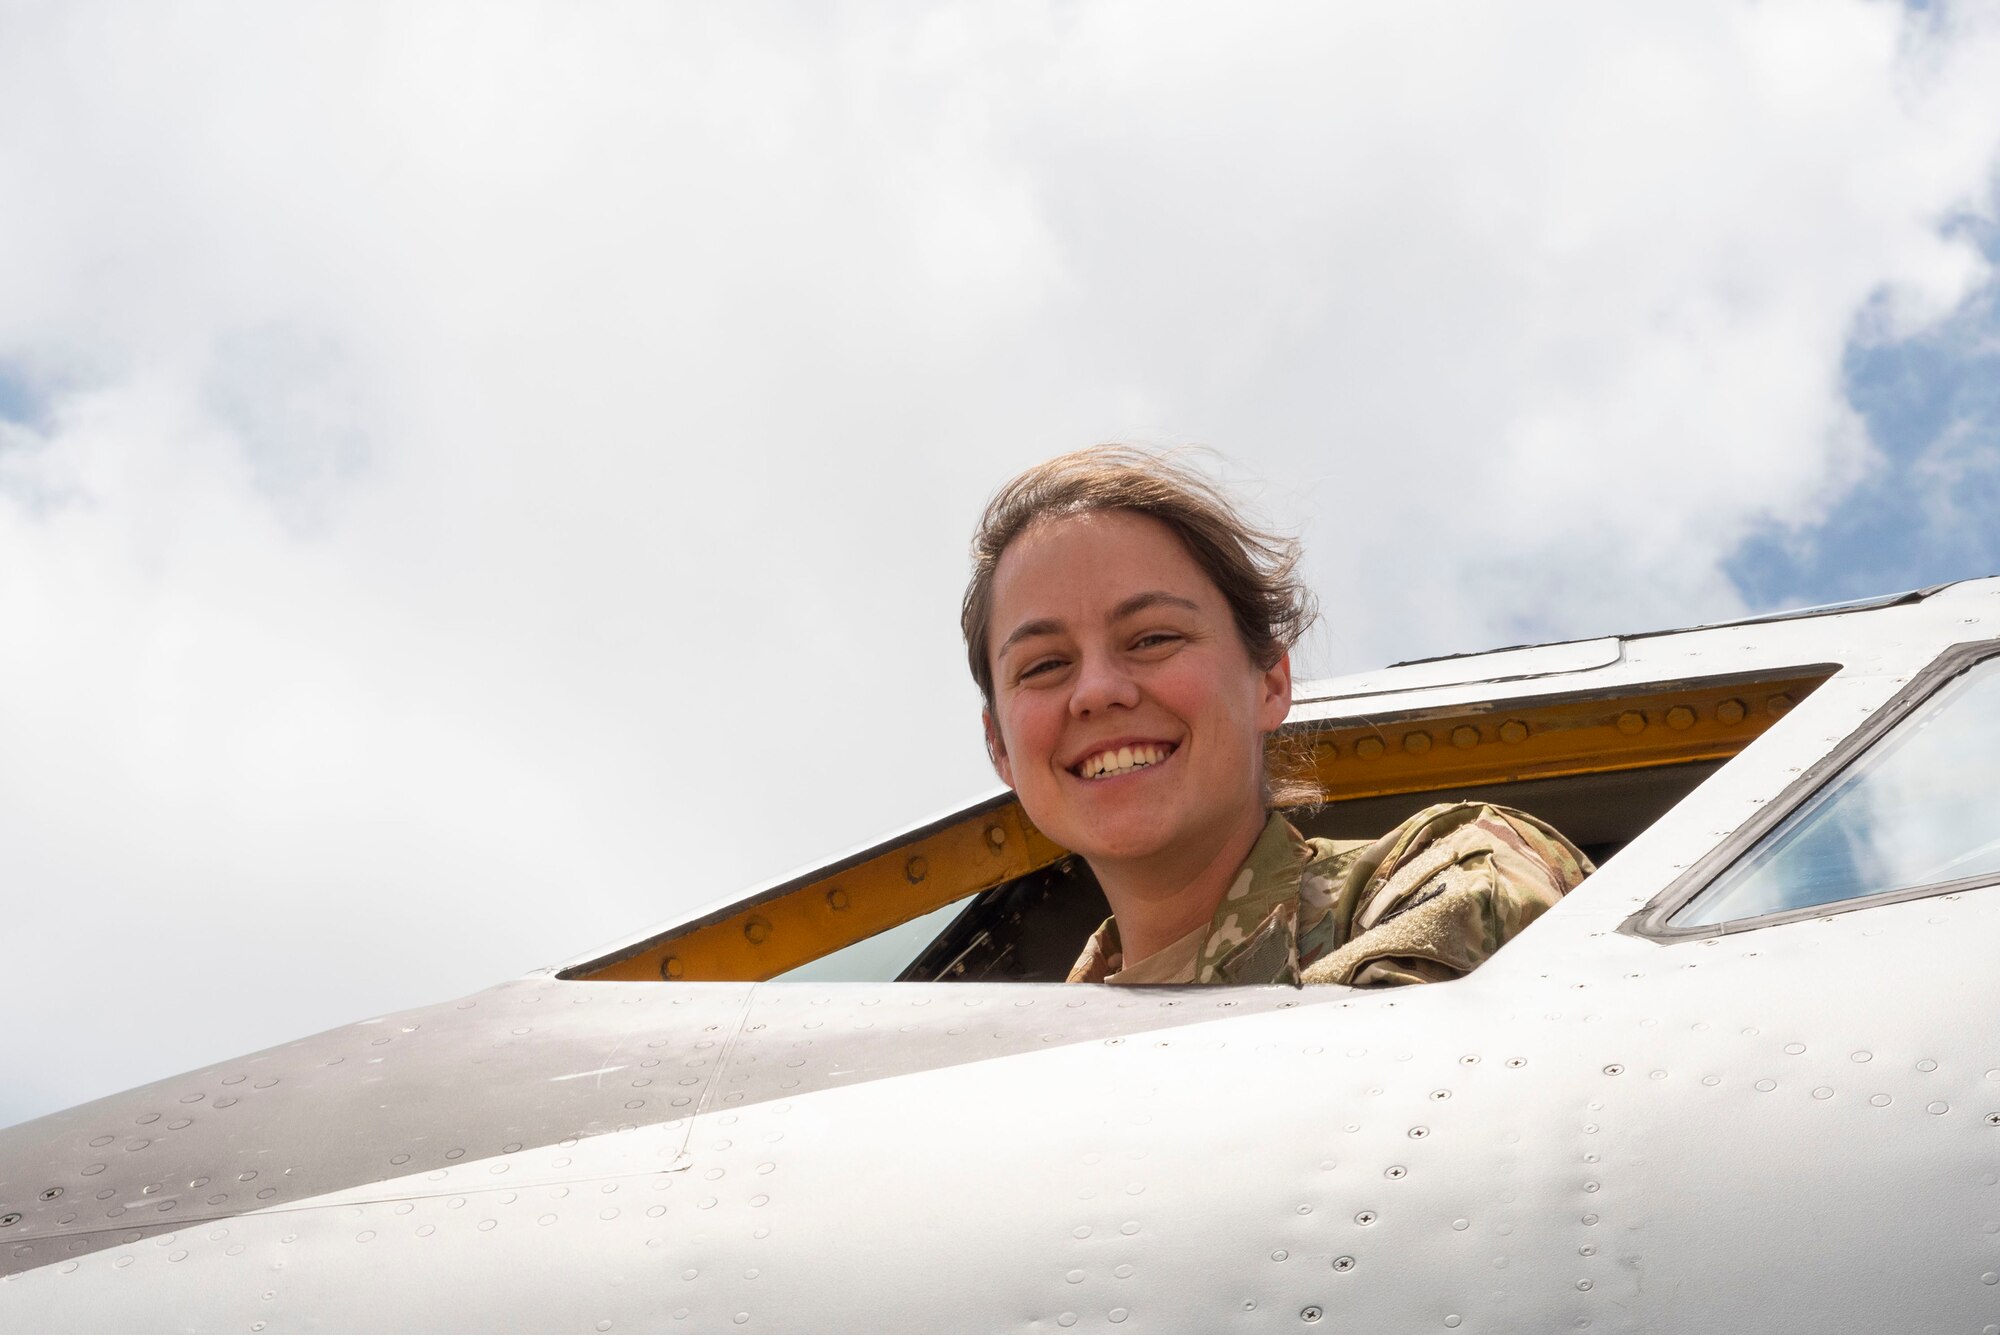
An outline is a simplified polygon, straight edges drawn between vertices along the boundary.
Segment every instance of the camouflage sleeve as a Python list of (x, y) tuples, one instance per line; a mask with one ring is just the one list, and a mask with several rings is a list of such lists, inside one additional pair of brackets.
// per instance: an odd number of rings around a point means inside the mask
[(1390, 832), (1344, 869), (1345, 886), (1339, 900), (1352, 908), (1340, 945), (1306, 968), (1302, 982), (1374, 986), (1445, 980), (1469, 972), (1583, 879), (1593, 869), (1584, 854), (1549, 825), (1523, 812), (1495, 805), (1460, 803), (1429, 807)]

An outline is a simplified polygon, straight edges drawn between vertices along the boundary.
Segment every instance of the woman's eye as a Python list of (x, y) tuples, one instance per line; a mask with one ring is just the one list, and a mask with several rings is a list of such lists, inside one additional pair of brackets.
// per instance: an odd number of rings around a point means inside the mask
[(1062, 667), (1062, 660), (1052, 659), (1044, 659), (1031, 664), (1019, 673), (1019, 679), (1024, 680), (1039, 675), (1044, 675), (1049, 671)]
[(1134, 648), (1139, 649), (1153, 648), (1177, 642), (1183, 637), (1177, 634), (1169, 632), (1152, 632), (1138, 638), (1134, 643)]

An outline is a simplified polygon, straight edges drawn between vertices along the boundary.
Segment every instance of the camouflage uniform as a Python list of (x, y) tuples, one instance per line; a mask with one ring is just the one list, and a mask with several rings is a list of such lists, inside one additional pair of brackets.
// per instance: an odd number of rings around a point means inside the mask
[[(1387, 985), (1446, 980), (1470, 971), (1593, 870), (1585, 855), (1550, 826), (1520, 811), (1493, 805), (1458, 803), (1429, 806), (1374, 842), (1303, 838), (1281, 815), (1273, 814), (1214, 914), (1195, 961), (1194, 983)], [(1070, 982), (1102, 982), (1122, 967), (1115, 920), (1107, 920), (1092, 937), (1069, 975)]]

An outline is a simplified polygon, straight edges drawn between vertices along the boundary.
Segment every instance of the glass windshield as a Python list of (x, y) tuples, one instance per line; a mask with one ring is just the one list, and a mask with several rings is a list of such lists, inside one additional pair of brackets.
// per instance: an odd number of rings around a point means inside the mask
[(961, 899), (898, 926), (886, 930), (775, 976), (771, 981), (792, 982), (874, 982), (895, 980), (966, 907)]
[(2000, 658), (1969, 668), (1891, 730), (1832, 783), (1787, 818), (1754, 851), (1673, 917), (1672, 926), (1711, 925), (1969, 878), (2000, 877)]

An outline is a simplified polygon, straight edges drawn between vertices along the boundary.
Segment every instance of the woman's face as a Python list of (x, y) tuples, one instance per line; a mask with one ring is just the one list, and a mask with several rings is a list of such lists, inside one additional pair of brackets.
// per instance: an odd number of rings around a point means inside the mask
[(1264, 671), (1251, 660), (1224, 597), (1166, 525), (1132, 512), (1107, 510), (1034, 523), (1006, 548), (996, 568), (989, 628), (995, 699), (986, 724), (997, 770), (1044, 834), (1094, 863), (1205, 860), (1264, 821), (1261, 796), (1263, 736), (1283, 722), (1291, 704), (1288, 660)]

